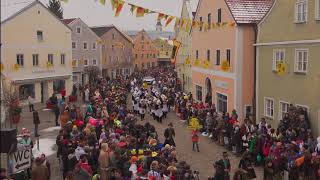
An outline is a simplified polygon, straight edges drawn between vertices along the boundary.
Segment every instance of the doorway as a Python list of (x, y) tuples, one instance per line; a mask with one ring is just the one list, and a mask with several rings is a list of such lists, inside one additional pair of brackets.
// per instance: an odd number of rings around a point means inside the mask
[(46, 82), (41, 82), (41, 103), (45, 103), (49, 98), (48, 91), (48, 83)]

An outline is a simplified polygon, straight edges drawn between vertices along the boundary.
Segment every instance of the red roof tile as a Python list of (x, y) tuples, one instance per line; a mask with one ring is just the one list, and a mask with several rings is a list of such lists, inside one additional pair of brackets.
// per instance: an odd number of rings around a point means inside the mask
[(263, 18), (268, 12), (272, 6), (274, 1), (272, 0), (225, 0), (234, 18), (237, 23), (257, 23), (263, 19)]
[(75, 20), (77, 18), (72, 18), (70, 19), (62, 19), (63, 22), (68, 25), (69, 24)]

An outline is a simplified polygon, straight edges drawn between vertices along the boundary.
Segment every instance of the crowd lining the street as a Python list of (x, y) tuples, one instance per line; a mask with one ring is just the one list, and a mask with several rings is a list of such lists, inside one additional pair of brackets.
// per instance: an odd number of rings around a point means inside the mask
[[(172, 124), (168, 122), (168, 127), (164, 132), (165, 142), (160, 142), (155, 126), (143, 121), (148, 113), (159, 123), (166, 123), (166, 115), (170, 110), (174, 110), (179, 118), (189, 124), (193, 122), (199, 122), (199, 126), (192, 129), (191, 138), (194, 150), (200, 151), (198, 140), (200, 134), (209, 138), (241, 158), (233, 179), (237, 180), (256, 179), (254, 166), (264, 166), (264, 180), (270, 180), (287, 178), (291, 180), (298, 179), (316, 180), (320, 179), (320, 138), (315, 139), (312, 135), (307, 113), (304, 109), (290, 105), (289, 110), (284, 116), (277, 128), (272, 128), (263, 118), (257, 125), (247, 116), (241, 124), (235, 109), (231, 114), (217, 111), (210, 94), (207, 95), (205, 102), (196, 102), (191, 93), (186, 94), (182, 92), (180, 82), (172, 67), (167, 67), (140, 71), (136, 71), (129, 77), (119, 76), (113, 80), (96, 77), (95, 81), (82, 88), (79, 92), (86, 104), (85, 109), (80, 106), (65, 101), (65, 97), (60, 103), (55, 95), (50, 98), (50, 102), (56, 115), (56, 125), (59, 125), (59, 116), (61, 129), (55, 141), (58, 147), (57, 156), (61, 161), (63, 172), (63, 178), (67, 180), (130, 179), (150, 179), (154, 180), (167, 179), (199, 179), (199, 171), (192, 171), (187, 162), (177, 160), (177, 152), (174, 140), (175, 132)], [(50, 179), (50, 164), (43, 155), (34, 159), (34, 165), (30, 174), (32, 179), (39, 180)], [(226, 151), (221, 159), (213, 163), (215, 170), (214, 176), (207, 179), (222, 180), (230, 179), (231, 165)], [(28, 130), (23, 129), (21, 144), (33, 146)], [(145, 76), (155, 77), (155, 81), (150, 84), (142, 81)], [(132, 110), (127, 103), (129, 97), (132, 102)], [(74, 87), (72, 94), (77, 95), (77, 88)], [(130, 92), (132, 96), (128, 96)]]

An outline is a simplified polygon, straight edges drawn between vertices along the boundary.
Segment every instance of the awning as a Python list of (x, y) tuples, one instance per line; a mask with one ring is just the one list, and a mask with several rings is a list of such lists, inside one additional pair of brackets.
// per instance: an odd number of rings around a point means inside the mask
[(45, 81), (63, 79), (67, 79), (71, 77), (71, 75), (58, 75), (54, 76), (42, 77), (36, 78), (32, 78), (16, 79), (12, 79), (12, 80), (14, 84), (21, 84), (34, 83), (40, 81)]

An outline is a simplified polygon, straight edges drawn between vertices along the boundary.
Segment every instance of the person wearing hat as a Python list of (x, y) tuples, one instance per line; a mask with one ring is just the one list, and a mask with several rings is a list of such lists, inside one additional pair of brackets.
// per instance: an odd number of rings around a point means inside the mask
[(48, 180), (49, 176), (49, 171), (47, 167), (43, 163), (43, 159), (42, 161), (41, 157), (37, 157), (35, 160), (32, 170), (31, 175), (31, 179), (34, 180)]

